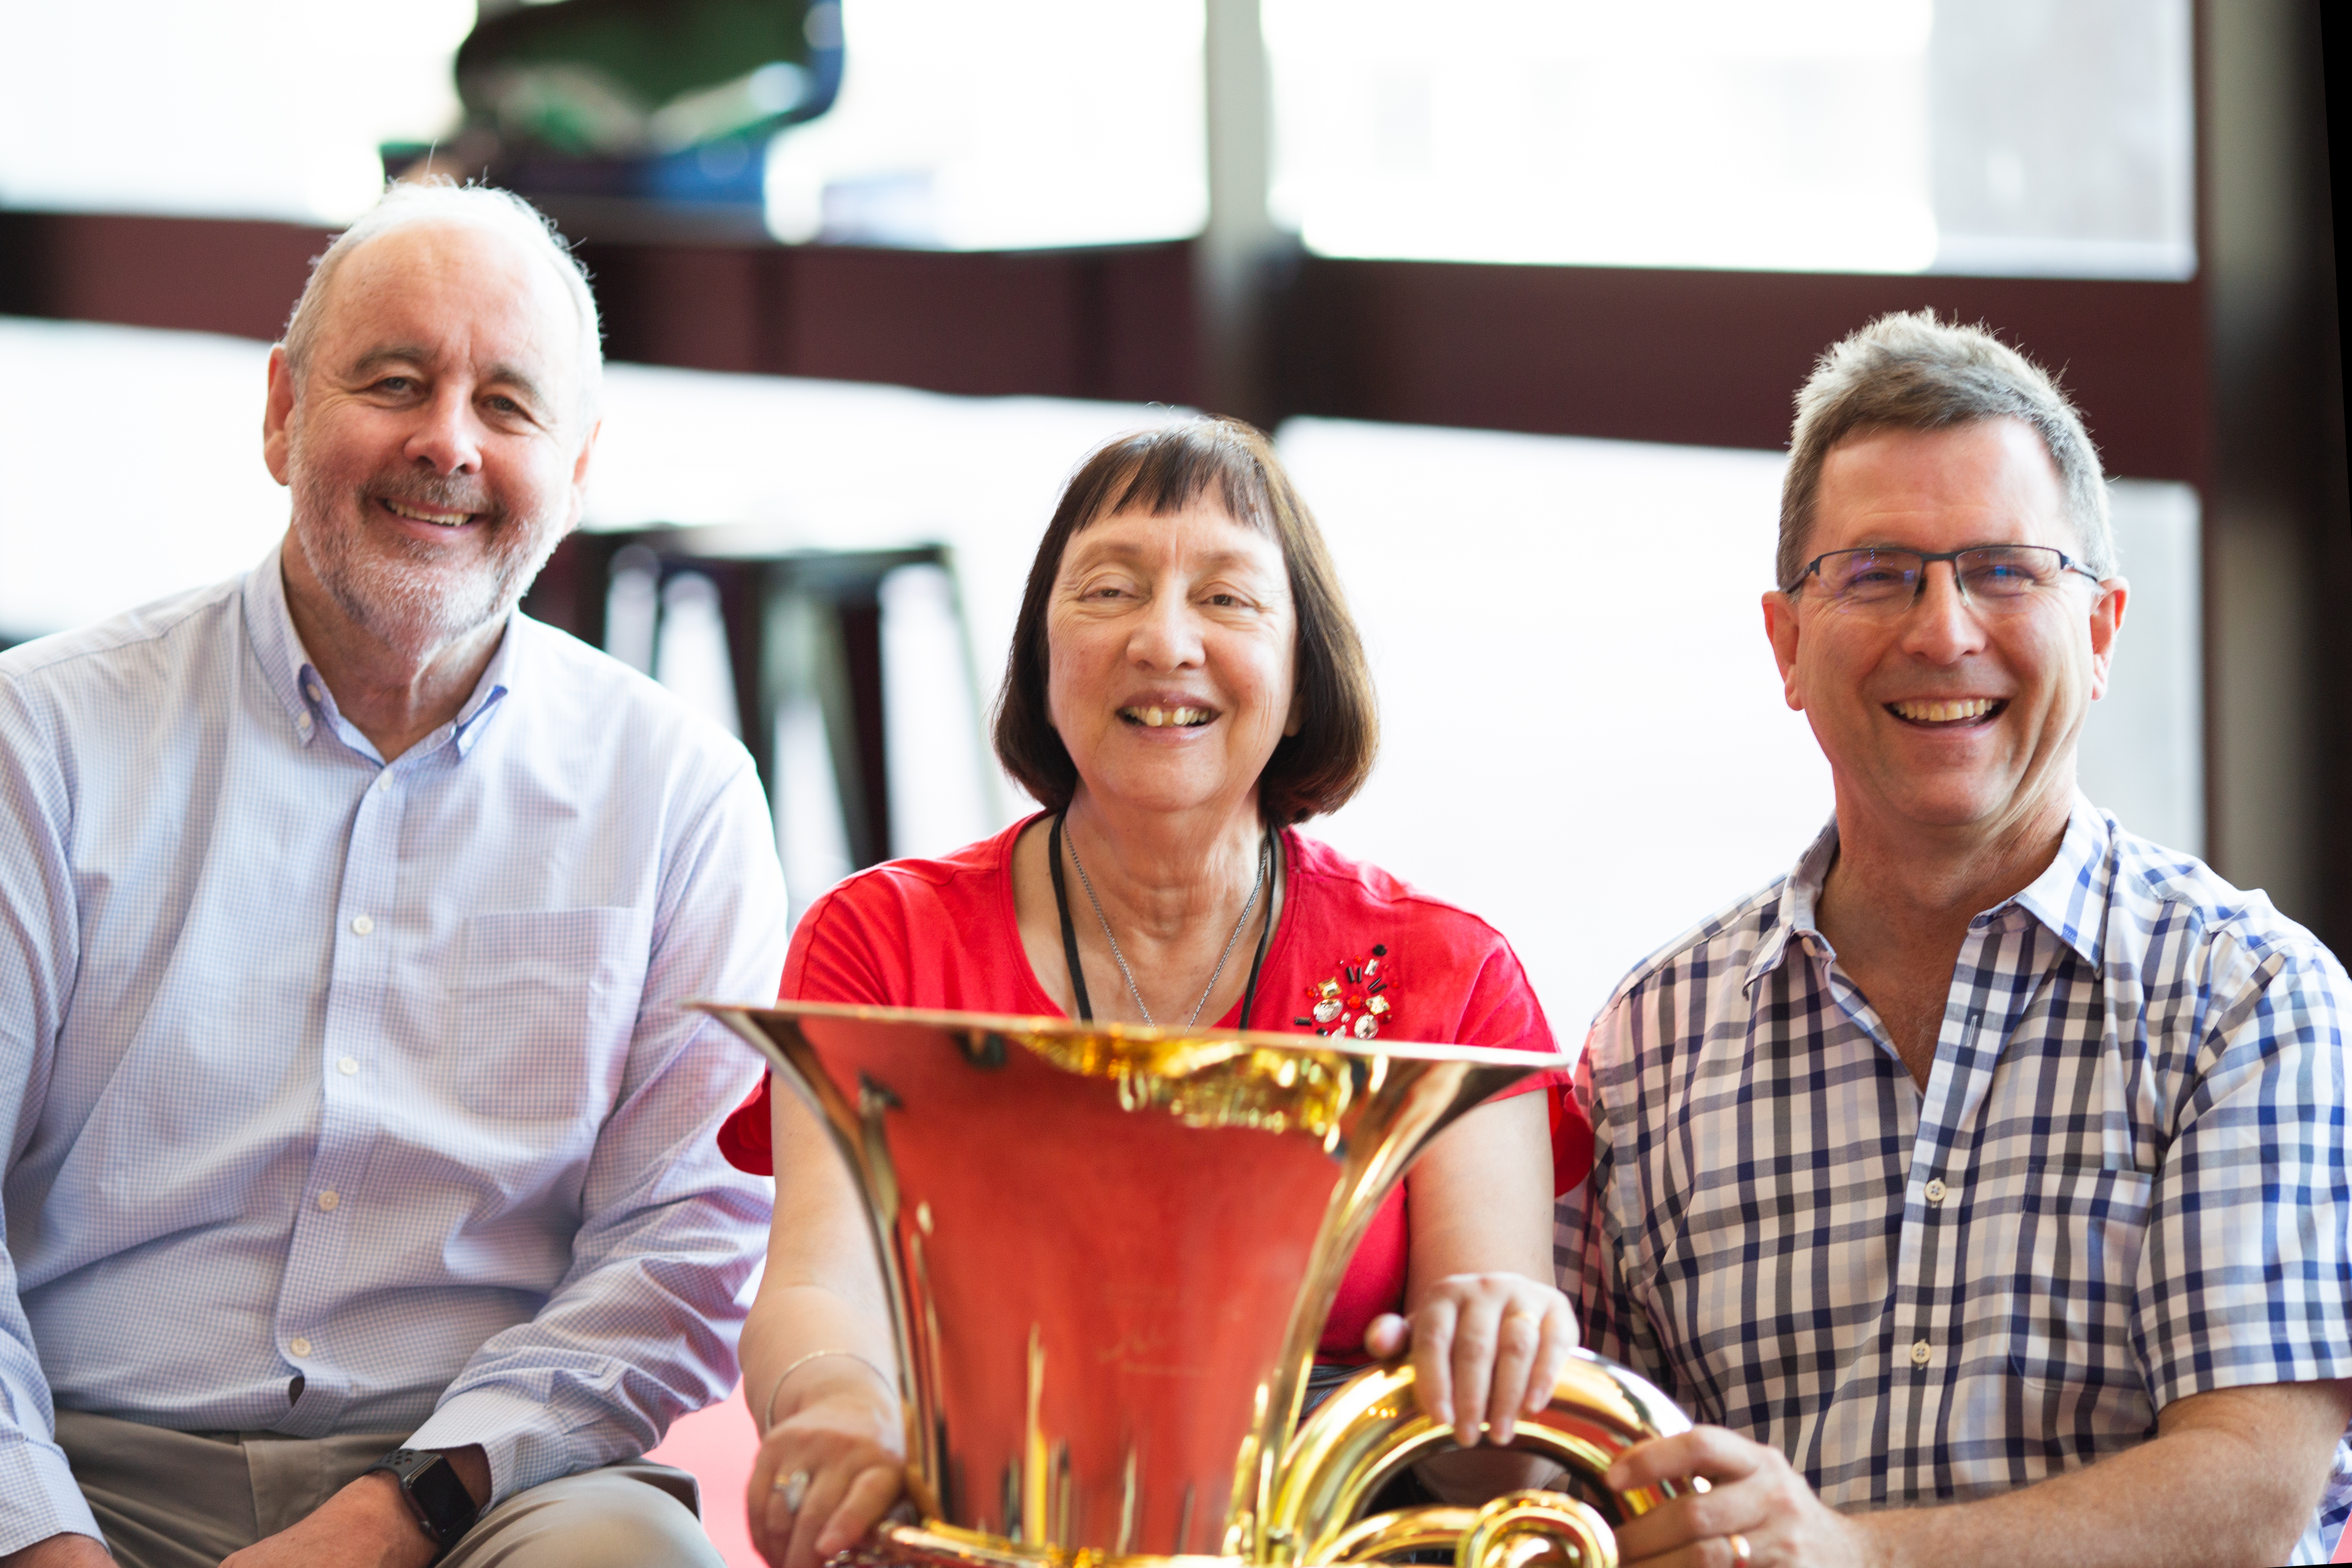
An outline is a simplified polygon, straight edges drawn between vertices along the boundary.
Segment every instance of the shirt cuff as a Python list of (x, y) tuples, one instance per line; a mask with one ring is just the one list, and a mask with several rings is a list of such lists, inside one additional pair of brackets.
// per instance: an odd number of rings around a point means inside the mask
[(59, 1533), (79, 1533), (101, 1541), (103, 1537), (60, 1449), (20, 1434), (18, 1443), (0, 1449), (0, 1555), (14, 1552)]
[(553, 1425), (555, 1413), (544, 1403), (498, 1387), (487, 1386), (464, 1391), (446, 1398), (431, 1417), (406, 1440), (408, 1448), (443, 1451), (477, 1445), (483, 1448), (491, 1476), (491, 1496), (484, 1510), (518, 1492), (620, 1456), (601, 1456), (572, 1441), (571, 1433)]

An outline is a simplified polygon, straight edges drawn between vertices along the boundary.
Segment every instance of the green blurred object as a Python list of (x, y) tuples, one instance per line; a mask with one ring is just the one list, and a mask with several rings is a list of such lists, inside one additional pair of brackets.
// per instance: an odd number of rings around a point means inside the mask
[(511, 158), (539, 150), (572, 158), (630, 159), (673, 154), (731, 138), (756, 135), (823, 111), (838, 88), (841, 51), (838, 5), (833, 0), (562, 0), (499, 12), (479, 23), (457, 53), (456, 76), (470, 129), (493, 130)]

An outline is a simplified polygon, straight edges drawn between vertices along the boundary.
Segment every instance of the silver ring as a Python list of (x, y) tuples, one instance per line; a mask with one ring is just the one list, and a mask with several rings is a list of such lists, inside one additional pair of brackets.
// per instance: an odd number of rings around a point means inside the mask
[(773, 1490), (780, 1494), (788, 1512), (795, 1515), (800, 1511), (812, 1481), (811, 1473), (805, 1470), (795, 1470), (788, 1475), (775, 1479), (772, 1484)]
[(1734, 1561), (1738, 1568), (1748, 1568), (1751, 1559), (1751, 1546), (1745, 1534), (1735, 1532), (1727, 1538), (1735, 1554)]

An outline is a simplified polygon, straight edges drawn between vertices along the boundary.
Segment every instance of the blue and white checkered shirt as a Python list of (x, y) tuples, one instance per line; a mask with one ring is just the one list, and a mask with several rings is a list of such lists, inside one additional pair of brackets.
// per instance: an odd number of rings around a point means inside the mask
[[(1598, 1016), (1577, 1075), (1598, 1142), (1591, 1181), (1560, 1204), (1558, 1255), (1592, 1347), (1652, 1376), (1694, 1415), (1780, 1449), (1831, 1506), (1858, 1510), (1979, 1499), (2074, 1468), (2153, 1436), (2157, 1412), (2173, 1399), (2219, 1388), (2352, 1376), (2352, 1176), (2346, 1148), (2346, 972), (2311, 935), (2195, 860), (2130, 836), (2078, 795), (2057, 858), (2026, 890), (1973, 919), (1958, 957), (1927, 1086), (1920, 1090), (1814, 923), (1817, 898), (1837, 846), (1833, 822), (1788, 877), (1675, 942), (1636, 970)], [(2347, 1503), (2341, 1447), (2336, 1477), (2295, 1560), (2319, 1562)]]
[(774, 994), (787, 931), (768, 813), (745, 751), (620, 664), (520, 615), (459, 716), (386, 767), (308, 663), (288, 615), (276, 550), (248, 577), (0, 654), (0, 1128), (8, 1131), (0, 1268), (0, 1553), (63, 1530), (97, 1533), (50, 1431), (52, 1404), (187, 1429), (414, 1433), (415, 1447), (484, 1446), (499, 1495), (644, 1449), (676, 1415), (721, 1397), (735, 1377), (736, 1297), (763, 1245), (767, 1194), (719, 1158), (714, 1128), (760, 1076), (755, 1058), (682, 1002)]

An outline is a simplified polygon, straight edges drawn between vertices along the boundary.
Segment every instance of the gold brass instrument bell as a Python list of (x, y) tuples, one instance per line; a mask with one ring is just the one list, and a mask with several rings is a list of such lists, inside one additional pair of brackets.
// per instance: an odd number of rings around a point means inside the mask
[(1410, 1550), (1451, 1547), (1461, 1568), (1516, 1568), (1543, 1555), (1597, 1568), (1617, 1561), (1611, 1523), (1673, 1495), (1665, 1487), (1612, 1496), (1599, 1477), (1627, 1446), (1689, 1425), (1654, 1386), (1580, 1351), (1545, 1413), (1521, 1423), (1515, 1445), (1563, 1461), (1581, 1493), (1516, 1492), (1483, 1508), (1423, 1508), (1361, 1518), (1385, 1481), (1452, 1440), (1415, 1410), (1410, 1367), (1366, 1368), (1299, 1424), (1307, 1371), (1348, 1260), (1383, 1198), (1436, 1132), (1497, 1090), (1560, 1059), (1497, 1050), (798, 1004), (760, 1008), (705, 1005), (755, 1047), (818, 1113), (858, 1177), (893, 1306), (908, 1436), (908, 1494), (922, 1521), (884, 1525), (860, 1553), (870, 1563), (936, 1568), (1074, 1568), (1195, 1558), (1266, 1568), (1377, 1561)]

